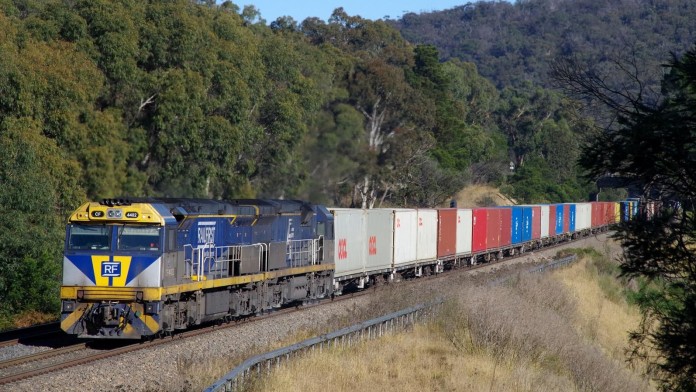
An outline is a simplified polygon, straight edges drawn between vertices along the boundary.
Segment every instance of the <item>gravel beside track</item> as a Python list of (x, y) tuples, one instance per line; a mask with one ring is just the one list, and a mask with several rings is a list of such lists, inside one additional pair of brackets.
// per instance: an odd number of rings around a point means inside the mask
[(0, 361), (3, 361), (37, 353), (52, 350), (52, 348), (43, 346), (35, 346), (20, 344), (16, 344), (11, 346), (1, 347), (0, 350)]
[[(234, 358), (241, 360), (252, 351), (263, 352), (271, 345), (275, 348), (279, 347), (279, 342), (288, 343), (288, 339), (301, 340), (308, 337), (305, 331), (315, 331), (330, 323), (335, 323), (337, 315), (345, 315), (374, 304), (372, 294), (309, 308), (299, 312), (285, 314), (185, 339), (173, 338), (171, 343), (95, 362), (89, 365), (72, 368), (3, 386), (4, 390), (18, 391), (178, 391), (201, 390), (201, 385), (190, 385), (190, 374), (213, 373), (221, 376), (233, 368)], [(459, 272), (449, 273), (445, 279), (423, 280), (410, 285), (408, 291), (415, 293), (427, 287), (427, 291), (436, 293), (441, 281), (443, 289), (454, 282), (458, 284), (472, 284), (490, 277), (482, 272), (513, 273), (518, 270), (529, 268), (529, 263), (548, 261), (561, 249), (567, 247), (593, 247), (603, 252), (608, 250), (614, 258), (621, 249), (603, 234), (542, 251), (532, 252), (503, 264), (493, 264), (477, 270), (472, 274), (461, 273), (468, 268), (462, 268)], [(32, 347), (33, 351), (47, 348)], [(390, 285), (398, 290), (400, 285)], [(419, 298), (414, 298), (414, 303), (418, 303)], [(217, 376), (208, 381), (214, 382)]]

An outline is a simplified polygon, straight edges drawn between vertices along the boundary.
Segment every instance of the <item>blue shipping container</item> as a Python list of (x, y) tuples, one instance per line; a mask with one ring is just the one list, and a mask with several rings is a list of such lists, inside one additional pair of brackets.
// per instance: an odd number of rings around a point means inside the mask
[(522, 235), (523, 229), (522, 231), (523, 221), (523, 207), (516, 206), (511, 207), (512, 211), (511, 234), (512, 232), (511, 239), (511, 243), (514, 244), (520, 243), (522, 240)]
[(523, 217), (522, 238), (522, 242), (531, 241), (532, 237), (532, 229), (533, 211), (533, 207), (529, 206), (523, 206)]
[(629, 214), (628, 219), (632, 219), (638, 215), (640, 207), (640, 198), (627, 198), (626, 201), (629, 202)]
[(620, 202), (621, 212), (621, 221), (626, 221), (630, 220), (630, 203), (627, 201), (622, 201)]
[(571, 233), (576, 231), (576, 204), (570, 204), (570, 208), (569, 213), (570, 213), (569, 220), (570, 218), (569, 225), (569, 230)]
[(563, 232), (563, 218), (564, 208), (563, 204), (557, 204), (556, 207), (556, 216), (555, 233), (556, 235), (564, 233)]

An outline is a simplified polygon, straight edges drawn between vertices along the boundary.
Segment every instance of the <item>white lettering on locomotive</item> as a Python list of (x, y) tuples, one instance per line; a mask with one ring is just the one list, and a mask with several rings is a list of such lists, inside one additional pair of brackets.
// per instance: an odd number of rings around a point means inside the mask
[(215, 228), (216, 230), (215, 222), (198, 222), (198, 229), (197, 233), (198, 239), (198, 244), (200, 245), (209, 244), (213, 244), (215, 241)]

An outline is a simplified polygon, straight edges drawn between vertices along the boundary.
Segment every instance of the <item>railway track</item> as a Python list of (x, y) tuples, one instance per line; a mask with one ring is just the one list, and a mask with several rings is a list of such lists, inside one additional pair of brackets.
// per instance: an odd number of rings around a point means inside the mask
[(52, 323), (41, 324), (29, 327), (10, 330), (0, 333), (0, 348), (14, 345), (22, 343), (23, 344), (31, 343), (38, 340), (49, 340), (54, 336), (58, 336), (61, 332), (59, 322), (50, 322)]
[[(18, 357), (0, 362), (0, 385), (4, 385), (41, 375), (72, 367), (83, 365), (96, 361), (135, 351), (173, 343), (188, 338), (212, 332), (225, 328), (232, 328), (242, 324), (259, 321), (267, 318), (295, 312), (311, 307), (318, 306), (331, 299), (327, 299), (323, 302), (318, 301), (301, 306), (286, 308), (257, 316), (243, 319), (233, 322), (216, 324), (180, 333), (159, 339), (148, 341), (138, 341), (119, 346), (119, 342), (93, 340), (70, 345), (56, 349)], [(334, 301), (345, 300), (358, 296), (368, 294), (368, 292), (359, 292), (336, 298)]]
[[(320, 306), (325, 303), (343, 301), (370, 294), (378, 291), (387, 285), (380, 285), (372, 289), (349, 293), (330, 299), (325, 299), (295, 307), (290, 307), (251, 317), (229, 322), (224, 322), (179, 333), (151, 341), (136, 342), (114, 347), (99, 346), (105, 341), (97, 341), (81, 342), (52, 350), (11, 359), (0, 363), (0, 386), (37, 376), (77, 366), (143, 349), (150, 349), (154, 347), (178, 342), (180, 340), (243, 324), (256, 322), (268, 318), (304, 310), (311, 307)], [(529, 255), (529, 253), (523, 253), (514, 256), (506, 257), (502, 259), (470, 266), (456, 268), (452, 271), (465, 273), (497, 264), (504, 264)], [(405, 284), (444, 277), (453, 275), (445, 273), (425, 276), (415, 279), (405, 280)], [(544, 250), (550, 250), (570, 243), (566, 241), (542, 248)]]

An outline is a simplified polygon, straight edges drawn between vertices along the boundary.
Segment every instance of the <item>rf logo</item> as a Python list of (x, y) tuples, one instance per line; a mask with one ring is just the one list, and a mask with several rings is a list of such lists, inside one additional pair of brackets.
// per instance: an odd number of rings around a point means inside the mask
[(368, 249), (369, 255), (376, 255), (377, 253), (377, 240), (376, 236), (370, 236), (368, 243)]
[(342, 260), (347, 258), (347, 240), (345, 239), (339, 239), (338, 244), (338, 256), (339, 260)]
[(107, 262), (102, 262), (101, 267), (102, 277), (121, 277), (121, 262), (113, 262), (109, 261)]

